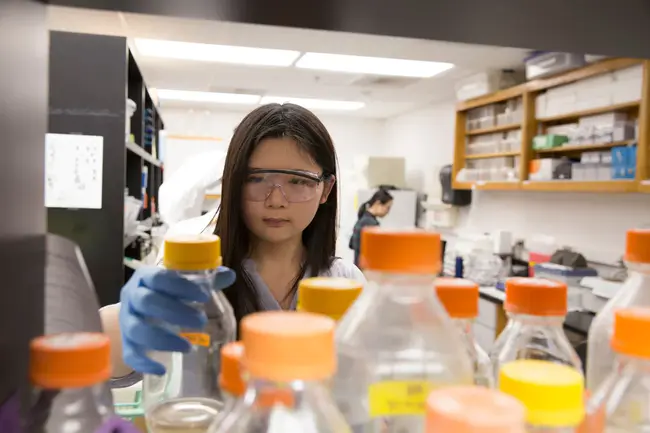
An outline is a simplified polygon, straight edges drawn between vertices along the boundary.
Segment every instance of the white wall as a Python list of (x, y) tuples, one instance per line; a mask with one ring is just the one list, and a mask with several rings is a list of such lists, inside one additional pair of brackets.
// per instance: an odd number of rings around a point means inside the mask
[[(613, 263), (624, 251), (625, 231), (631, 227), (650, 226), (650, 194), (602, 194), (474, 191), (472, 205), (461, 213), (459, 230), (474, 230), (485, 232), (497, 229), (511, 230), (517, 236), (525, 238), (535, 234), (545, 234), (553, 236), (564, 245), (576, 248), (593, 260)], [(454, 123), (454, 103), (449, 103), (406, 114), (386, 121), (386, 154), (406, 156), (408, 175), (413, 187), (426, 186), (431, 182), (437, 183), (437, 169), (433, 174), (430, 167), (451, 164), (453, 157)]]
[[(352, 252), (347, 248), (350, 232), (356, 220), (355, 196), (358, 189), (365, 186), (359, 184), (359, 160), (370, 155), (382, 155), (384, 148), (384, 122), (380, 120), (318, 115), (325, 125), (333, 138), (339, 160), (340, 224), (337, 255), (352, 260)], [(224, 139), (220, 142), (214, 141), (214, 149), (226, 149), (234, 129), (247, 112), (235, 112), (171, 110), (165, 110), (163, 114), (166, 130), (168, 135), (208, 136)], [(164, 151), (164, 156), (166, 168), (187, 155), (208, 150), (209, 144), (205, 141), (185, 141), (181, 143), (170, 141)]]

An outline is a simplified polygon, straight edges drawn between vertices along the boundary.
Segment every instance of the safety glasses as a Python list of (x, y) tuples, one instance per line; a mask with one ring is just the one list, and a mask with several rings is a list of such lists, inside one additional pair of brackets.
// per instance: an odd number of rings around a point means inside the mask
[(319, 184), (331, 182), (335, 179), (332, 175), (320, 174), (299, 170), (261, 169), (255, 169), (249, 171), (244, 190), (246, 200), (259, 202), (264, 201), (270, 196), (274, 189), (278, 188), (286, 200), (291, 203), (297, 203), (309, 201), (315, 198), (319, 193)]

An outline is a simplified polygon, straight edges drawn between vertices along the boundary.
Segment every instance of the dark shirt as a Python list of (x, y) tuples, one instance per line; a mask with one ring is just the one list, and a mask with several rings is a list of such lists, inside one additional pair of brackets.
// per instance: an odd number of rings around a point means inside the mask
[(379, 222), (375, 216), (366, 211), (356, 223), (354, 227), (352, 236), (349, 243), (349, 247), (354, 250), (354, 262), (357, 267), (359, 267), (359, 260), (361, 241), (361, 232), (364, 227), (375, 226), (379, 226)]

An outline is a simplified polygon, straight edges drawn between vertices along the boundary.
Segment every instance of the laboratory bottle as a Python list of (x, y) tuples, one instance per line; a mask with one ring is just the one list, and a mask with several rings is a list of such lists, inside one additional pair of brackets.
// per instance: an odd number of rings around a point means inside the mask
[(227, 408), (232, 407), (235, 401), (243, 395), (246, 387), (243, 377), (243, 373), (241, 365), (243, 354), (243, 344), (240, 340), (226, 344), (221, 350), (221, 371), (219, 377), (219, 384), (224, 403), (224, 410), (228, 410)]
[(518, 359), (532, 359), (545, 360), (561, 364), (570, 365), (582, 373), (582, 368), (580, 359), (564, 332), (563, 325), (567, 310), (567, 287), (564, 283), (552, 280), (532, 278), (511, 278), (506, 281), (506, 287), (504, 307), (509, 317), (509, 324), (496, 341), (490, 356), (495, 377), (498, 381), (500, 367), (505, 363)]
[(615, 361), (610, 367), (610, 374), (602, 382), (600, 387), (593, 390), (593, 395), (587, 406), (589, 433), (644, 433), (650, 431), (650, 345), (647, 340), (650, 333), (650, 308), (635, 307), (615, 311), (611, 346), (616, 355)]
[(352, 308), (340, 321), (336, 332), (339, 361), (339, 368), (333, 390), (337, 403), (355, 432), (376, 433), (418, 432), (424, 429), (426, 395), (434, 388), (453, 385), (469, 385), (473, 383), (472, 363), (464, 344), (459, 340), (454, 324), (440, 303), (433, 289), (436, 276), (441, 269), (440, 234), (420, 230), (389, 230), (378, 228), (365, 228), (361, 235), (361, 261), (368, 281)]
[(336, 358), (334, 336), (335, 322), (326, 316), (303, 312), (270, 311), (251, 314), (241, 321), (241, 334), (244, 347), (242, 365), (246, 372), (247, 386), (244, 396), (237, 401), (232, 410), (218, 419), (210, 429), (210, 433), (349, 433), (350, 429), (332, 399), (328, 383), (336, 369)]
[(474, 376), (474, 383), (479, 386), (492, 387), (493, 381), (493, 374), (491, 362), (487, 353), (476, 341), (473, 330), (473, 322), (479, 313), (479, 286), (471, 281), (458, 278), (437, 278), (435, 286), (438, 298), (456, 326), (460, 333), (460, 337), (465, 345), (473, 364)]
[(473, 386), (459, 386), (435, 390), (430, 393), (427, 402), (427, 413), (425, 433), (526, 433), (525, 429), (526, 411), (522, 403), (511, 396), (496, 390)]
[(163, 264), (166, 268), (195, 283), (211, 297), (207, 303), (189, 303), (192, 307), (205, 312), (208, 319), (204, 329), (171, 329), (193, 344), (189, 353), (171, 352), (154, 352), (149, 355), (166, 367), (166, 373), (160, 376), (146, 373), (143, 378), (143, 401), (145, 409), (164, 401), (175, 398), (193, 398), (198, 397), (221, 400), (218, 384), (218, 376), (220, 369), (220, 353), (221, 347), (235, 338), (236, 326), (232, 308), (222, 292), (213, 291), (212, 287), (216, 272), (221, 263), (220, 240), (216, 235), (205, 235), (169, 237), (165, 239)]
[(325, 315), (337, 321), (341, 318), (355, 301), (361, 292), (363, 287), (362, 283), (352, 279), (329, 277), (315, 277), (301, 280), (299, 284), (297, 310), (302, 311), (316, 313)]
[(579, 432), (585, 415), (584, 398), (584, 376), (573, 367), (542, 360), (522, 359), (507, 363), (502, 366), (499, 376), (499, 390), (519, 400), (526, 408), (527, 433), (570, 433)]
[(650, 229), (636, 229), (627, 231), (625, 259), (628, 270), (628, 278), (616, 293), (606, 304), (593, 320), (591, 324), (588, 337), (587, 356), (586, 364), (587, 386), (589, 390), (595, 391), (609, 374), (615, 359), (615, 355), (609, 343), (611, 339), (615, 311), (620, 308), (635, 307), (650, 307)]
[(41, 431), (45, 433), (90, 433), (113, 432), (137, 432), (136, 428), (131, 424), (116, 417), (110, 404), (104, 398), (107, 382), (111, 378), (110, 341), (106, 335), (99, 333), (63, 333), (39, 337), (33, 340), (30, 345), (29, 375), (34, 389), (34, 399), (28, 418), (26, 431)]

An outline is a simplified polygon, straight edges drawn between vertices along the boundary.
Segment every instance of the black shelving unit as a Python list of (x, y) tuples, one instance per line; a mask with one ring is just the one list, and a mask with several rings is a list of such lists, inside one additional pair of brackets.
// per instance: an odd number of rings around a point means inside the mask
[[(155, 136), (164, 125), (153, 103), (139, 69), (128, 48), (126, 38), (62, 32), (50, 32), (49, 103), (48, 132), (53, 133), (103, 136), (102, 209), (80, 209), (48, 208), (48, 231), (71, 239), (80, 246), (102, 306), (119, 301), (119, 290), (130, 273), (123, 265), (124, 256), (141, 259), (141, 248), (137, 245), (124, 249), (124, 199), (125, 187), (130, 195), (143, 200), (144, 204), (141, 218), (152, 216), (152, 203), (157, 202), (158, 187), (162, 181), (162, 164), (153, 156), (158, 154), (158, 139), (148, 150), (141, 146), (145, 137), (145, 110), (149, 107), (154, 114)], [(132, 143), (125, 139), (127, 97), (137, 103), (137, 109), (131, 119)], [(145, 189), (142, 188), (142, 168), (148, 166), (150, 175)]]

